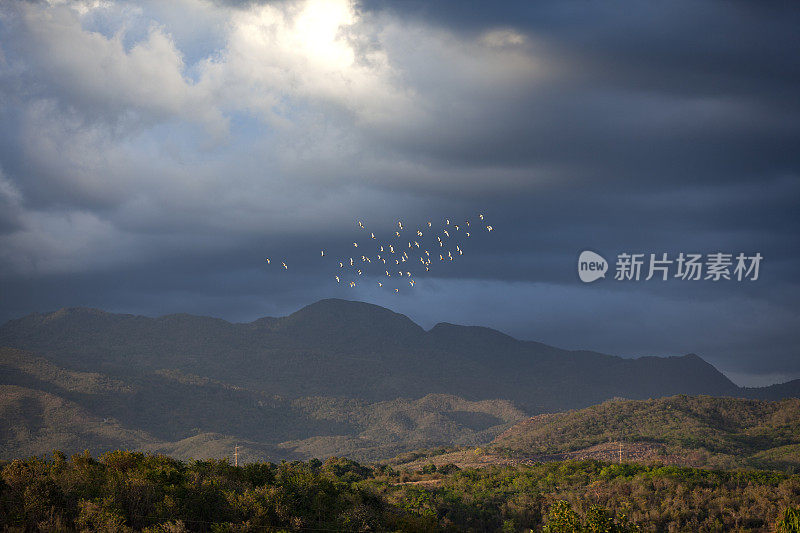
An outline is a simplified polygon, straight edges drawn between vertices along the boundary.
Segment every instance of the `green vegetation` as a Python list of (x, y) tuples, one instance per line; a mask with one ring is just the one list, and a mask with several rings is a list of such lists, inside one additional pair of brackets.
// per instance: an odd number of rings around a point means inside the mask
[(6, 531), (38, 530), (81, 531), (293, 531), (316, 530), (347, 531), (507, 531), (589, 532), (763, 530), (796, 531), (800, 512), (800, 476), (760, 471), (723, 472), (690, 468), (584, 461), (554, 462), (529, 466), (476, 469), (438, 468), (430, 464), (416, 472), (401, 472), (387, 465), (365, 466), (343, 458), (274, 464), (254, 463), (236, 467), (225, 461), (212, 460), (183, 462), (161, 455), (113, 451), (95, 460), (87, 453), (67, 457), (56, 451), (50, 459), (36, 458), (0, 463), (0, 519)]
[[(777, 402), (728, 398), (675, 396), (667, 398), (637, 401), (609, 401), (582, 410), (538, 416), (517, 424), (495, 439), (493, 449), (514, 456), (532, 456), (548, 454), (562, 454), (583, 450), (612, 441), (625, 443), (624, 450), (645, 455), (634, 458), (718, 468), (748, 467), (776, 469), (800, 473), (800, 399), (789, 399)], [(613, 445), (604, 450), (609, 455), (617, 451)], [(658, 444), (648, 448), (643, 444)]]

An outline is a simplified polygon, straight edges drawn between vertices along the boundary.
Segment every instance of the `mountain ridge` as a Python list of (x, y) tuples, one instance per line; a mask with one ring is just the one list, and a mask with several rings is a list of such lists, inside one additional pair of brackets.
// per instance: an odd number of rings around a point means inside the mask
[(534, 341), (520, 340), (491, 328), (441, 322), (426, 330), (404, 315), (366, 302), (325, 298), (284, 317), (264, 317), (248, 322), (231, 322), (217, 318), (181, 313), (155, 317), (112, 313), (90, 308), (64, 308), (51, 313), (35, 313), (0, 325), (0, 344), (40, 354), (67, 368), (84, 371), (99, 370), (113, 377), (149, 373), (162, 368), (170, 368), (284, 396), (324, 395), (367, 398), (376, 401), (435, 393), (453, 394), (474, 400), (506, 398), (532, 414), (584, 407), (615, 397), (640, 399), (678, 394), (708, 394), (718, 396), (741, 396), (771, 399), (799, 394), (800, 382), (764, 388), (739, 388), (712, 365), (693, 353), (679, 356), (626, 358), (587, 350), (565, 350)]
[[(84, 441), (102, 448), (130, 443), (140, 449), (159, 450), (190, 456), (214, 456), (238, 442), (251, 457), (295, 459), (339, 454), (373, 461), (424, 447), (485, 445), (515, 422), (530, 416), (586, 408), (617, 396), (639, 400), (677, 395), (747, 396), (767, 399), (798, 395), (800, 381), (761, 389), (739, 388), (697, 354), (629, 359), (585, 350), (564, 350), (533, 341), (519, 340), (491, 328), (438, 323), (427, 331), (402, 314), (368, 303), (329, 299), (313, 303), (285, 317), (264, 317), (244, 324), (184, 313), (155, 317), (112, 313), (90, 308), (66, 308), (50, 313), (36, 313), (0, 325), (0, 389), (17, 400), (5, 405), (0, 426), (15, 428), (0, 441), (5, 456), (44, 452), (48, 446), (62, 442), (71, 448)], [(768, 452), (780, 458), (784, 452), (774, 448)], [(70, 425), (65, 418), (78, 417), (79, 423)]]
[[(378, 305), (359, 301), (334, 298), (327, 298), (307, 305), (292, 313), (281, 317), (264, 316), (248, 322), (234, 322), (221, 318), (189, 313), (172, 313), (156, 316), (122, 313), (115, 313), (92, 307), (65, 307), (49, 312), (36, 312), (14, 319), (9, 320), (0, 326), (0, 340), (2, 340), (2, 330), (7, 326), (39, 318), (45, 323), (54, 318), (63, 318), (72, 315), (83, 315), (109, 317), (116, 319), (126, 319), (145, 320), (164, 323), (173, 321), (178, 318), (185, 318), (219, 323), (234, 326), (266, 327), (272, 330), (283, 330), (300, 317), (318, 320), (320, 316), (316, 311), (333, 303), (340, 305), (353, 305), (399, 319), (408, 324), (422, 336), (452, 335), (452, 329), (461, 334), (478, 332), (509, 343), (518, 343), (558, 350), (565, 353), (596, 355), (624, 360), (694, 358), (711, 365), (696, 353), (689, 353), (681, 355), (661, 356), (646, 355), (634, 357), (625, 357), (584, 349), (564, 349), (533, 340), (519, 339), (501, 331), (486, 326), (457, 324), (448, 322), (438, 322), (426, 331), (407, 316)], [(339, 318), (342, 307), (338, 307), (330, 314)], [(757, 389), (764, 387), (753, 387)]]

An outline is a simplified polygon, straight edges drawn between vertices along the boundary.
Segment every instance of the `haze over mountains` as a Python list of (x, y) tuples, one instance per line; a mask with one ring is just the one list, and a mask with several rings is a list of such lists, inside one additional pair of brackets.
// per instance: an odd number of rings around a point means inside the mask
[(12, 320), (0, 328), (0, 376), (3, 389), (0, 417), (6, 428), (1, 436), (3, 456), (89, 442), (103, 448), (125, 445), (162, 450), (182, 456), (222, 453), (236, 442), (243, 443), (254, 457), (269, 458), (341, 454), (374, 459), (422, 446), (449, 444), (476, 445), (487, 441), (527, 415), (586, 407), (614, 397), (641, 399), (683, 394), (777, 399), (799, 395), (800, 381), (758, 389), (739, 388), (699, 356), (627, 359), (588, 351), (568, 351), (534, 342), (520, 341), (491, 329), (441, 323), (427, 331), (404, 316), (375, 305), (334, 299), (314, 303), (285, 318), (264, 318), (244, 324), (185, 314), (152, 318), (76, 308)]

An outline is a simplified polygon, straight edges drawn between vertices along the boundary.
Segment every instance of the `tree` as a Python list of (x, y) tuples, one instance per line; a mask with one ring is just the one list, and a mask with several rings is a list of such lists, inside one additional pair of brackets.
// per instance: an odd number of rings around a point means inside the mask
[(777, 533), (800, 533), (800, 507), (787, 507), (776, 522), (775, 529)]

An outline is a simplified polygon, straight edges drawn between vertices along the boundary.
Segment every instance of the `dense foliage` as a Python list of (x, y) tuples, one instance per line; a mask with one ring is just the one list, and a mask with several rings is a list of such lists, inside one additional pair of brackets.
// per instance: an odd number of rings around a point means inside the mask
[(516, 425), (497, 437), (494, 443), (497, 448), (526, 455), (553, 454), (575, 451), (611, 441), (660, 444), (661, 460), (714, 468), (752, 467), (766, 469), (778, 469), (789, 472), (800, 472), (800, 399), (794, 398), (773, 402), (735, 398), (678, 395), (666, 398), (643, 400), (616, 400), (579, 410), (538, 416)]
[(115, 451), (94, 460), (88, 453), (67, 457), (56, 451), (51, 458), (33, 458), (3, 463), (0, 487), (0, 516), (4, 530), (174, 531), (525, 531), (698, 531), (775, 529), (795, 532), (800, 511), (800, 476), (761, 471), (725, 472), (667, 466), (651, 466), (584, 461), (553, 462), (526, 467), (496, 467), (479, 470), (428, 465), (417, 472), (398, 472), (388, 465), (364, 466), (346, 459), (284, 463), (253, 463), (238, 467), (219, 460), (182, 462), (165, 456)]

